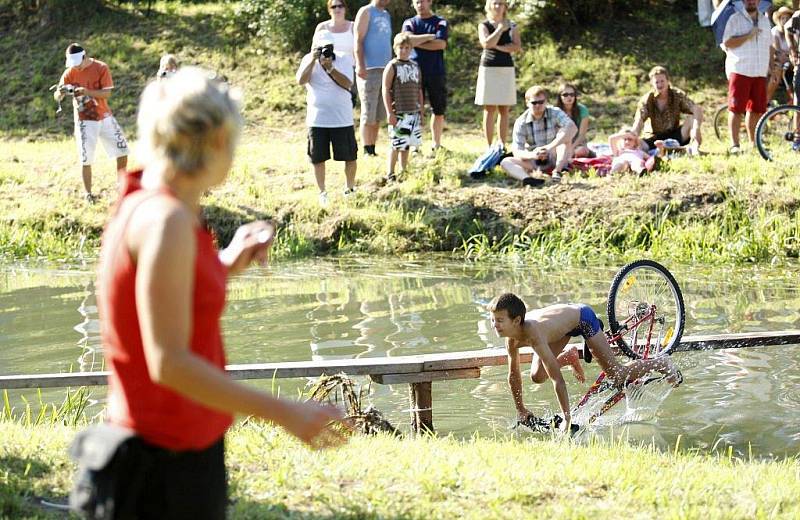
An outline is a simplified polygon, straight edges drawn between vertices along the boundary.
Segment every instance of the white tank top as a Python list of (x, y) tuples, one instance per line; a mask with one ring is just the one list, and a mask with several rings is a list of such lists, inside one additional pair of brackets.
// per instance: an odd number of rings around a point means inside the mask
[(334, 32), (330, 31), (332, 24), (330, 22), (325, 24), (325, 25), (321, 31), (326, 31), (328, 36), (331, 38), (334, 43), (334, 51), (339, 54), (354, 56), (354, 43), (353, 22), (349, 22), (349, 29), (343, 32)]

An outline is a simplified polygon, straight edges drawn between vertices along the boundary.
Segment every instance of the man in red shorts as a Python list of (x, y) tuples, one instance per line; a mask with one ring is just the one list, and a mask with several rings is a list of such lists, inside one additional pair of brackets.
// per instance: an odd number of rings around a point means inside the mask
[(729, 84), (728, 89), (729, 125), (731, 140), (730, 154), (736, 154), (741, 152), (739, 138), (742, 116), (746, 112), (746, 127), (750, 143), (755, 143), (755, 129), (758, 119), (767, 109), (766, 88), (768, 71), (770, 70), (771, 52), (770, 23), (766, 15), (758, 11), (759, 0), (744, 0), (743, 5), (728, 19), (723, 36), (722, 48), (726, 53), (725, 69)]

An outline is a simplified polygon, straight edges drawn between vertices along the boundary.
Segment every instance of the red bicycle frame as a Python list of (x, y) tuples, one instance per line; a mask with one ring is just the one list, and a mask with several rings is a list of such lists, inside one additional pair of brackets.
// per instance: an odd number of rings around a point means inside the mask
[[(638, 329), (641, 324), (649, 320), (646, 339), (643, 349), (642, 358), (649, 358), (650, 348), (656, 313), (656, 305), (649, 305), (645, 313), (634, 312), (622, 323), (618, 332), (612, 335), (609, 331), (605, 332), (609, 345), (614, 345), (629, 332), (633, 332), (630, 346), (631, 350), (636, 351), (636, 344), (638, 337)], [(572, 415), (588, 402), (591, 396), (613, 387), (613, 383), (606, 380), (606, 374), (603, 370), (586, 393), (572, 410)], [(625, 394), (624, 389), (619, 389), (604, 402), (600, 409), (587, 420), (586, 425), (591, 424), (623, 398)], [(661, 377), (644, 379), (643, 385), (661, 379)]]

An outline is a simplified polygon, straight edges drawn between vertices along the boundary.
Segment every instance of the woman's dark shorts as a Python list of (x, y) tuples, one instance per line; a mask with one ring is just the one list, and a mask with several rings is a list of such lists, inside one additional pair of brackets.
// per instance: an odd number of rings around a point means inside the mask
[(357, 160), (357, 145), (355, 135), (354, 126), (331, 128), (317, 127), (310, 127), (308, 132), (307, 151), (308, 156), (312, 164), (323, 163), (331, 158), (331, 147), (333, 150), (333, 159), (336, 161), (353, 161)]

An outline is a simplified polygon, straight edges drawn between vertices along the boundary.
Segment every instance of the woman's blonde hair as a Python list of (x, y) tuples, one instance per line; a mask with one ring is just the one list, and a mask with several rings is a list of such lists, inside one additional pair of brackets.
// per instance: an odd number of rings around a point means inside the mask
[(238, 93), (212, 72), (194, 67), (185, 67), (166, 80), (151, 82), (142, 94), (137, 120), (139, 137), (143, 163), (164, 162), (177, 170), (191, 175), (206, 167), (221, 129), (227, 135), (231, 153), (238, 139), (242, 125)]
[[(487, 16), (491, 13), (492, 9), (492, 4), (493, 4), (495, 0), (486, 0), (484, 9), (485, 13)], [(506, 4), (505, 15), (503, 16), (507, 17), (508, 13), (509, 6), (506, 0)]]

